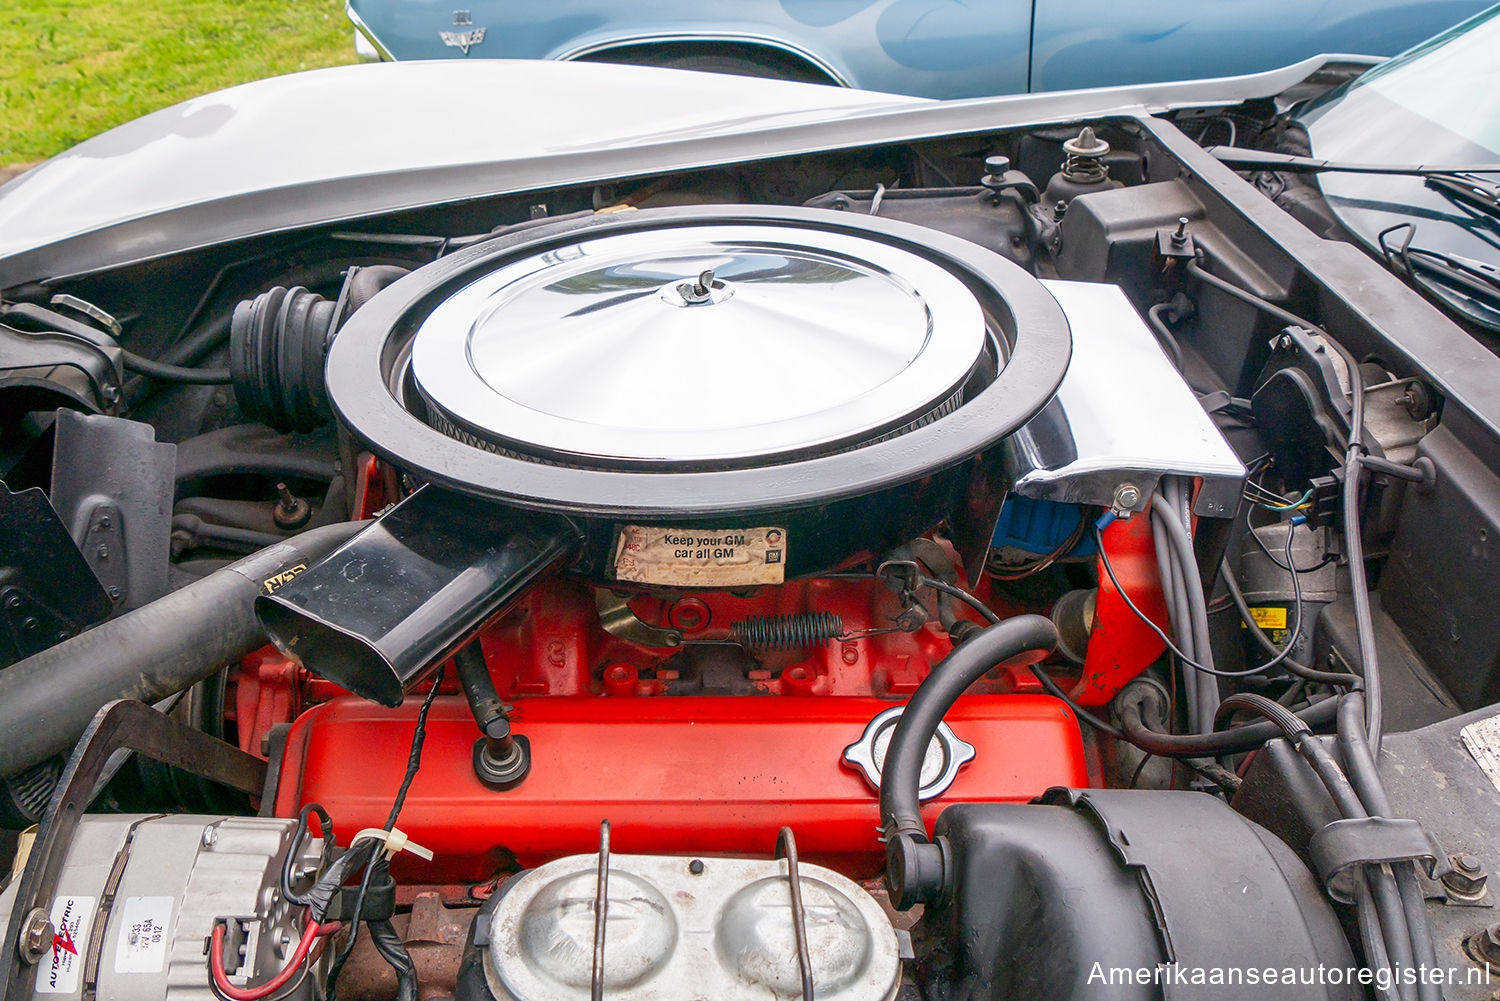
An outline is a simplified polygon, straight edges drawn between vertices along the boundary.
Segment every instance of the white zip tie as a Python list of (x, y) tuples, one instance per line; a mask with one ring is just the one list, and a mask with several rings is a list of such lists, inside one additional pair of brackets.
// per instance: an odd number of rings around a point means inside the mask
[(370, 838), (384, 842), (386, 858), (389, 859), (403, 850), (408, 851), (427, 861), (432, 861), (435, 855), (432, 851), (409, 840), (406, 834), (398, 828), (393, 828), (389, 831), (379, 828), (367, 828), (358, 832), (351, 842), (351, 846), (363, 839)]

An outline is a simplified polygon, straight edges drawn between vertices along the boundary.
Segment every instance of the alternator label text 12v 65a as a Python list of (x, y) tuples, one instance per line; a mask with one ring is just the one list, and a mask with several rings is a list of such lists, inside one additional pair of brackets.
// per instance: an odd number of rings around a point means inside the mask
[(784, 528), (774, 526), (728, 529), (680, 528), (626, 525), (619, 530), (614, 557), (614, 573), (616, 580), (655, 585), (689, 587), (724, 587), (781, 584), (785, 578), (787, 534)]

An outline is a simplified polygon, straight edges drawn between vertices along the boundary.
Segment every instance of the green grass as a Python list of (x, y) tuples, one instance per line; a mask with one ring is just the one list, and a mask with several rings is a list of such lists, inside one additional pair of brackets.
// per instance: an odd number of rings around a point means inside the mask
[(354, 61), (351, 28), (337, 0), (0, 0), (0, 165), (39, 161), (113, 126), (196, 95), (259, 78)]

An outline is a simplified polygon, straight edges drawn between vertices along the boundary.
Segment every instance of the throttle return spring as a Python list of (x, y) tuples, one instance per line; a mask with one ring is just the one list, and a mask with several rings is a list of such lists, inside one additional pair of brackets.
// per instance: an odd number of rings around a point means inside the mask
[(824, 612), (812, 612), (802, 614), (755, 617), (737, 621), (730, 625), (731, 636), (742, 645), (752, 650), (769, 651), (787, 650), (824, 645), (845, 633), (842, 617), (834, 613)]

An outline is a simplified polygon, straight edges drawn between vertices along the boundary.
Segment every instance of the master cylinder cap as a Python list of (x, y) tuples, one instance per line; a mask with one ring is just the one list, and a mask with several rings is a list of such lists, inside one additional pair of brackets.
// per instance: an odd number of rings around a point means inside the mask
[[(802, 990), (786, 860), (610, 855), (602, 980), (610, 1001), (645, 1001), (661, 998), (799, 997)], [(598, 883), (598, 855), (579, 855), (556, 860), (524, 874), (510, 884), (489, 919), (483, 967), (489, 989), (500, 1001), (585, 1001), (590, 997), (595, 937), (594, 906)], [(824, 867), (800, 862), (800, 885), (814, 986), (819, 1001), (888, 1001), (900, 985), (900, 972), (895, 931), (873, 898), (855, 883)]]

